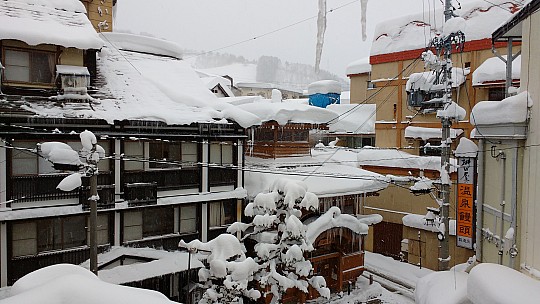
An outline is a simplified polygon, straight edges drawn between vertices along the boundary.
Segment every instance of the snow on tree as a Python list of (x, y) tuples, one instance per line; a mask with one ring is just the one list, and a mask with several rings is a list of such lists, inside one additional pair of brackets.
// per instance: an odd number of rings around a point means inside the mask
[[(319, 202), (316, 195), (307, 191), (307, 185), (301, 181), (285, 179), (278, 179), (272, 185), (269, 193), (261, 193), (256, 196), (253, 202), (247, 205), (244, 212), (246, 216), (253, 217), (251, 225), (240, 224), (232, 225), (228, 230), (229, 234), (241, 231), (247, 232), (245, 239), (250, 238), (258, 241), (254, 248), (257, 256), (254, 260), (260, 265), (260, 269), (255, 275), (255, 279), (272, 297), (271, 303), (279, 303), (283, 295), (289, 288), (295, 288), (307, 294), (309, 284), (323, 296), (328, 298), (330, 294), (323, 277), (317, 276), (312, 276), (312, 265), (310, 261), (305, 259), (305, 253), (314, 250), (311, 242), (307, 237), (307, 228), (300, 220), (302, 210), (313, 211), (317, 210)], [(253, 227), (252, 231), (247, 229)]]
[(186, 243), (182, 240), (179, 245), (191, 251), (201, 251), (200, 259), (206, 260), (208, 267), (199, 269), (199, 280), (206, 289), (205, 293), (199, 303), (202, 304), (220, 303), (233, 304), (239, 304), (243, 303), (243, 296), (255, 300), (259, 298), (261, 294), (258, 290), (248, 287), (248, 283), (253, 280), (254, 273), (259, 269), (259, 265), (255, 262), (253, 258), (246, 258), (245, 253), (245, 248), (235, 236), (228, 234), (222, 234), (214, 239), (206, 243), (196, 240)]

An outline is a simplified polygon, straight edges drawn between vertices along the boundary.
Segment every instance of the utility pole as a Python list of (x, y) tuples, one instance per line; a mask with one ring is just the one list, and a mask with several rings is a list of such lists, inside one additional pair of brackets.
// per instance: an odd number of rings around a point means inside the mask
[[(90, 209), (89, 228), (90, 248), (90, 271), (93, 272), (96, 276), (98, 275), (97, 258), (97, 201), (99, 198), (97, 191), (97, 161), (90, 157), (89, 161), (90, 185), (90, 195), (89, 199)], [(96, 145), (94, 142), (90, 155), (93, 155), (96, 151)]]

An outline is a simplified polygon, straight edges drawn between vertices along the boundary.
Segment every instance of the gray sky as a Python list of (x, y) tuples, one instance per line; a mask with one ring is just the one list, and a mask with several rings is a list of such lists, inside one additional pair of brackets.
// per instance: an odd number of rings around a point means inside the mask
[[(117, 14), (115, 18), (115, 30), (136, 33), (147, 33), (179, 43), (183, 48), (208, 51), (220, 48), (254, 37), (317, 15), (318, 0), (156, 0), (152, 1), (134, 0), (123, 0), (118, 2)], [(368, 56), (375, 26), (380, 21), (422, 11), (423, 7), (427, 8), (435, 3), (440, 4), (439, 0), (371, 0), (368, 2), (367, 25), (368, 39), (362, 42), (360, 16), (361, 18), (360, 0), (345, 7), (328, 14), (328, 22), (321, 64), (321, 68), (325, 69), (344, 77), (346, 67), (350, 62)], [(255, 59), (263, 55), (277, 56), (283, 61), (315, 64), (316, 18), (313, 19), (252, 41), (224, 49), (219, 52), (241, 55), (249, 59)], [(328, 9), (339, 7), (355, 0), (327, 0)]]

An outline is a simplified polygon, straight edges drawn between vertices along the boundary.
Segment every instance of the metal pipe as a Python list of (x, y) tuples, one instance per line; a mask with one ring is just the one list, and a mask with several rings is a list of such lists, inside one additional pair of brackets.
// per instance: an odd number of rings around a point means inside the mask
[(505, 92), (505, 97), (509, 97), (511, 95), (510, 94), (509, 90), (512, 84), (512, 75), (513, 57), (512, 48), (513, 38), (509, 36), (507, 44), (507, 52), (506, 67), (506, 71)]
[[(512, 169), (512, 186), (511, 209), (511, 222), (510, 227), (514, 230), (513, 238), (511, 242), (510, 247), (515, 245), (517, 237), (517, 190), (518, 184), (517, 186), (518, 174), (518, 157), (519, 149), (516, 142), (514, 150)], [(509, 254), (510, 258), (509, 267), (514, 268), (515, 266), (515, 256)]]
[(503, 263), (503, 250), (504, 228), (504, 220), (505, 200), (505, 196), (506, 162), (506, 154), (501, 151), (498, 156), (501, 159), (502, 163), (501, 187), (501, 194), (500, 204), (501, 208), (500, 219), (500, 223), (499, 246), (499, 252), (498, 250), (499, 258), (499, 264), (502, 265)]
[(482, 262), (482, 245), (483, 211), (484, 194), (485, 180), (484, 176), (485, 164), (485, 143), (484, 139), (479, 139), (478, 164), (477, 192), (476, 213), (476, 257), (477, 261)]

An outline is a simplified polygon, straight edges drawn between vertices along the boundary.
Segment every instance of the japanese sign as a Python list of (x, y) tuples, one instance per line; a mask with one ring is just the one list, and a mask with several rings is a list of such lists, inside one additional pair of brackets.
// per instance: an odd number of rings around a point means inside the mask
[(475, 158), (458, 158), (458, 180), (456, 210), (456, 226), (457, 246), (470, 249), (473, 249), (475, 226), (475, 188), (476, 190), (475, 169)]

